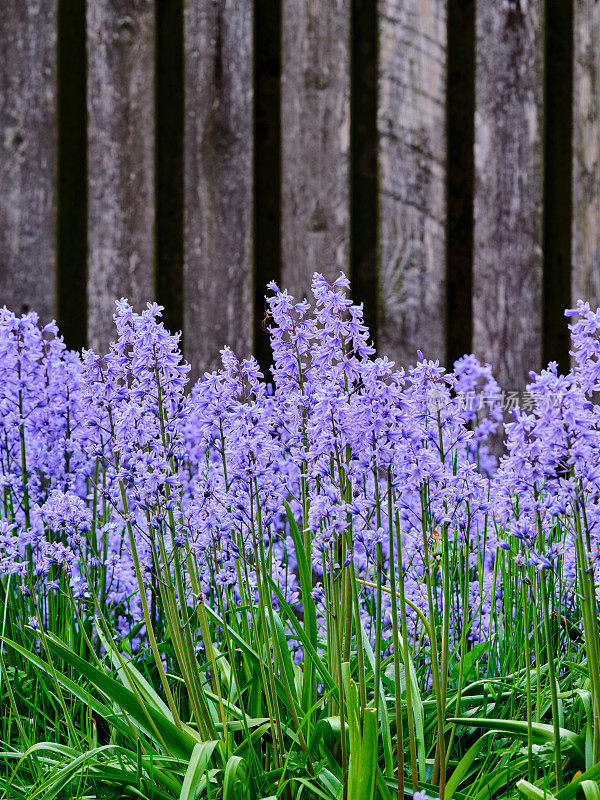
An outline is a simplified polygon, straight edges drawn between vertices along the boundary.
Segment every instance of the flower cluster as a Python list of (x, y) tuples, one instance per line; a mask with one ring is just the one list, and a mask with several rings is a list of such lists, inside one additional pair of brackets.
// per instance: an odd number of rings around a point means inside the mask
[[(574, 548), (564, 547), (569, 536), (584, 534), (591, 569), (597, 567), (600, 511), (600, 412), (591, 395), (600, 389), (600, 314), (582, 303), (567, 314), (581, 316), (572, 326), (575, 367), (567, 376), (559, 375), (555, 364), (531, 376), (530, 393), (561, 400), (539, 404), (529, 412), (516, 408), (506, 428), (505, 452), (497, 463), (503, 414), (491, 368), (471, 355), (459, 359), (451, 372), (417, 352), (417, 363), (405, 371), (374, 351), (361, 309), (348, 298), (348, 279), (343, 275), (330, 284), (318, 273), (313, 280), (314, 309), (271, 284), (268, 299), (273, 360), (272, 376), (263, 376), (255, 359), (239, 360), (229, 348), (222, 350), (222, 368), (201, 378), (188, 392), (188, 368), (179, 351), (179, 337), (164, 330), (156, 303), (137, 314), (124, 299), (116, 303), (116, 339), (106, 354), (68, 352), (55, 325), (40, 326), (35, 314), (19, 316), (0, 310), (0, 455), (3, 502), (0, 524), (0, 572), (16, 581), (26, 594), (42, 594), (58, 587), (87, 603), (96, 596), (113, 609), (124, 637), (170, 580), (183, 609), (205, 599), (221, 611), (257, 601), (266, 590), (275, 609), (279, 606), (270, 582), (280, 588), (287, 603), (301, 612), (297, 546), (286, 508), (292, 513), (313, 574), (313, 593), (320, 627), (335, 610), (345, 576), (352, 575), (360, 589), (360, 612), (365, 630), (374, 643), (373, 608), (377, 575), (390, 576), (392, 565), (407, 600), (408, 622), (415, 637), (419, 629), (418, 612), (438, 613), (443, 604), (443, 570), (461, 569), (467, 583), (452, 597), (452, 647), (456, 646), (467, 622), (470, 638), (486, 635), (494, 600), (494, 571), (498, 554), (504, 552), (524, 571), (554, 569), (559, 560), (569, 586), (575, 578)], [(392, 620), (389, 593), (382, 608), (384, 646), (390, 646)], [(460, 398), (476, 392), (482, 403), (467, 407)]]

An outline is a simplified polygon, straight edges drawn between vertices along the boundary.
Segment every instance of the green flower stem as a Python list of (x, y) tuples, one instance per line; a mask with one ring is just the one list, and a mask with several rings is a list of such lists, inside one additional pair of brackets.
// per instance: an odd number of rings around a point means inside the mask
[[(277, 730), (277, 734), (282, 758), (282, 762), (285, 758), (285, 752), (283, 736), (281, 725), (281, 714), (278, 706), (278, 702), (275, 684), (275, 679), (271, 655), (271, 649), (267, 635), (267, 624), (265, 610), (266, 604), (265, 595), (260, 566), (260, 556), (257, 541), (257, 536), (254, 521), (253, 494), (251, 494), (250, 500), (251, 506), (250, 511), (252, 536), (254, 547), (254, 557), (256, 569), (256, 579), (259, 602), (259, 616), (264, 639), (265, 653), (267, 665), (267, 669), (273, 705), (273, 715)], [(257, 636), (257, 641), (261, 640)]]
[(396, 511), (395, 521), (396, 537), (396, 555), (398, 567), (398, 580), (401, 620), (403, 662), (405, 678), (407, 709), (407, 717), (409, 736), (413, 794), (418, 790), (418, 773), (416, 749), (416, 742), (412, 703), (412, 683), (410, 679), (408, 633), (403, 563), (402, 552), (402, 543), (398, 511)]
[[(423, 626), (428, 637), (431, 637), (431, 628), (428, 620), (419, 607), (406, 597), (404, 597), (404, 602), (415, 611)], [(376, 589), (376, 584), (372, 582), (357, 578), (357, 583), (371, 588)], [(400, 594), (385, 586), (382, 586), (382, 591), (392, 596), (395, 594), (397, 599), (400, 599)]]
[(397, 799), (404, 800), (404, 755), (400, 675), (399, 661), (400, 657), (400, 649), (398, 629), (398, 615), (396, 585), (395, 566), (393, 518), (391, 484), (388, 489), (388, 534), (389, 540), (390, 590), (392, 605), (392, 624), (395, 696), (396, 712), (396, 735), (398, 768)]
[(381, 648), (382, 626), (382, 571), (383, 567), (382, 546), (379, 541), (376, 546), (376, 605), (375, 663), (374, 682), (374, 706), (377, 712), (379, 712), (379, 704), (381, 665)]
[[(100, 625), (103, 629), (103, 633), (107, 642), (112, 641), (112, 637), (111, 628), (107, 620), (103, 609), (96, 596), (92, 593), (92, 599), (96, 612), (96, 626)], [(166, 749), (166, 745), (161, 735), (152, 718), (147, 712), (145, 704), (138, 691), (136, 684), (133, 680), (131, 683), (131, 689), (144, 712), (149, 726), (157, 737), (157, 741)], [(139, 738), (138, 732), (124, 709), (120, 709), (124, 719), (134, 739), (138, 742)], [(114, 648), (113, 652), (119, 661), (121, 667), (126, 674), (127, 671), (127, 665), (121, 653), (118, 648)], [(90, 647), (90, 651), (94, 658), (98, 666), (101, 667), (101, 661)], [(85, 563), (83, 564), (87, 580), (89, 581), (89, 573)]]
[[(382, 580), (383, 560), (382, 545), (379, 540), (376, 545), (375, 565), (377, 590), (376, 588), (376, 611), (375, 615), (376, 621), (375, 667), (374, 680), (374, 707), (379, 714), (381, 674), (381, 649), (382, 627)], [(381, 501), (379, 487), (377, 463), (376, 462), (373, 470), (376, 510), (376, 521), (378, 533), (381, 527)], [(375, 434), (373, 434), (373, 448), (376, 453), (376, 441)]]
[[(280, 679), (284, 689), (288, 706), (300, 745), (307, 758), (307, 768), (311, 776), (314, 776), (314, 770), (301, 726), (297, 714), (293, 697), (290, 689), (286, 671), (283, 667), (283, 657), (281, 652), (278, 638), (275, 631), (275, 623), (272, 605), (272, 602), (267, 602), (266, 605), (269, 618), (272, 644), (275, 661), (279, 669)], [(262, 537), (260, 537), (258, 543), (261, 559), (261, 568), (263, 572), (264, 581), (264, 585), (268, 586), (268, 580), (266, 576), (266, 562)], [(260, 528), (260, 511), (258, 520), (257, 520)], [(256, 548), (256, 535), (254, 543)]]
[(550, 630), (547, 589), (546, 584), (546, 575), (543, 571), (539, 577), (544, 628), (546, 643), (550, 685), (552, 712), (554, 732), (555, 756), (555, 774), (557, 787), (559, 791), (562, 789), (563, 783), (559, 716), (557, 687), (555, 669)]
[(598, 620), (596, 609), (593, 573), (590, 577), (589, 565), (583, 538), (581, 520), (579, 513), (574, 513), (576, 554), (578, 563), (579, 580), (582, 596), (582, 614), (587, 657), (589, 664), (589, 673), (592, 698), (593, 720), (593, 760), (596, 765), (600, 760), (600, 693), (599, 689), (600, 679), (599, 667)]
[(440, 681), (440, 672), (438, 663), (437, 644), (435, 634), (435, 616), (428, 541), (427, 537), (426, 508), (425, 498), (422, 493), (422, 525), (424, 574), (427, 591), (430, 624), (430, 645), (433, 688), (436, 702), (437, 724), (437, 736), (436, 759), (439, 769), (439, 777), (440, 799), (444, 800), (446, 772), (445, 765), (445, 712)]
[(133, 528), (129, 516), (129, 511), (127, 497), (123, 481), (119, 481), (119, 485), (130, 545), (133, 562), (140, 595), (140, 599), (150, 645), (167, 702), (175, 723), (182, 730), (182, 725), (166, 676), (158, 648), (149, 612), (145, 590)]
[[(467, 635), (468, 631), (469, 599), (468, 594), (469, 590), (468, 571), (469, 548), (468, 550), (468, 543), (465, 548), (465, 556), (460, 558), (463, 563), (462, 578), (462, 615), (458, 687), (455, 706), (454, 717), (458, 717), (460, 708), (463, 687), (464, 673), (464, 661), (466, 654)], [(452, 724), (450, 736), (446, 753), (446, 770), (448, 767), (456, 730), (456, 724)]]
[(157, 536), (160, 555), (160, 560), (156, 553), (155, 546), (151, 543), (153, 550), (153, 558), (158, 570), (162, 561), (163, 567), (161, 571), (162, 579), (159, 583), (163, 607), (175, 654), (189, 697), (195, 721), (199, 730), (208, 738), (212, 728), (212, 721), (201, 699), (201, 691), (197, 683), (197, 669), (190, 662), (186, 644), (182, 638), (182, 631), (177, 609), (177, 600), (169, 569), (165, 565), (169, 564), (166, 548), (161, 529)]
[(526, 691), (527, 724), (528, 728), (527, 744), (528, 750), (528, 778), (529, 782), (533, 782), (533, 746), (532, 713), (531, 678), (531, 657), (529, 635), (529, 599), (527, 596), (526, 585), (525, 581), (521, 581), (521, 594), (524, 617), (524, 637), (525, 659)]
[[(258, 659), (262, 685), (265, 695), (271, 731), (271, 736), (273, 744), (274, 758), (276, 768), (280, 769), (285, 759), (283, 742), (279, 720), (275, 706), (276, 699), (274, 695), (274, 683), (271, 679), (271, 673), (267, 676), (262, 658)], [(252, 638), (248, 637), (246, 641), (253, 641), (260, 642), (256, 620), (255, 609), (254, 604), (249, 604), (252, 629)], [(244, 562), (244, 571), (246, 583), (249, 585), (249, 579), (246, 560)]]

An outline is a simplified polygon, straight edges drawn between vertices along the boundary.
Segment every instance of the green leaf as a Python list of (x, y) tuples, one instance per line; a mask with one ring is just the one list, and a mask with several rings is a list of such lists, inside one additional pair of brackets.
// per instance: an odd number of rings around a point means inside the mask
[(583, 782), (588, 781), (592, 781), (597, 782), (600, 778), (600, 764), (596, 764), (570, 783), (562, 788), (557, 794), (557, 800), (572, 800), (576, 797), (578, 790)]
[[(462, 660), (463, 668), (463, 681), (467, 682), (470, 675), (472, 673), (477, 662), (482, 655), (490, 649), (490, 642), (481, 642), (473, 646), (471, 650), (467, 652)], [(461, 663), (457, 662), (453, 667), (450, 674), (450, 679), (453, 681), (458, 681)]]
[(357, 800), (364, 798), (371, 798), (375, 787), (378, 764), (378, 721), (375, 709), (366, 708), (363, 713), (363, 725), (360, 749), (359, 770), (357, 785)]
[(267, 573), (266, 577), (271, 589), (276, 596), (282, 608), (286, 613), (290, 624), (312, 660), (317, 671), (322, 678), (328, 689), (332, 691), (334, 698), (339, 701), (339, 694), (337, 685), (319, 657), (316, 649), (308, 639), (302, 626), (298, 621), (293, 611), (279, 587)]
[[(389, 723), (387, 703), (383, 683), (381, 680), (379, 688), (379, 713), (381, 725), (385, 765), (385, 770), (387, 774), (393, 774), (393, 764), (392, 741)], [(375, 671), (375, 658), (373, 650), (366, 634), (362, 620), (359, 620), (362, 634), (361, 641), (373, 674)]]
[(250, 747), (252, 747), (255, 740), (260, 738), (265, 733), (271, 729), (271, 725), (269, 720), (267, 720), (249, 734), (251, 736), (245, 735), (242, 741), (233, 754), (245, 758), (245, 752)]
[(545, 789), (540, 788), (532, 784), (525, 780), (521, 780), (515, 785), (520, 794), (528, 800), (556, 800), (555, 796), (552, 793)]
[[(477, 727), (511, 734), (518, 738), (526, 739), (528, 735), (528, 726), (527, 721), (494, 719), (470, 717), (462, 717), (460, 718), (449, 718), (447, 722), (473, 727)], [(565, 755), (567, 754), (580, 764), (583, 765), (585, 761), (585, 742), (583, 737), (565, 728), (561, 728), (560, 732), (562, 749)], [(533, 740), (536, 744), (554, 743), (554, 727), (549, 724), (533, 722), (532, 726)]]
[[(330, 790), (327, 794), (316, 785), (314, 780), (309, 780), (306, 778), (294, 776), (294, 777), (287, 780), (284, 785), (286, 787), (291, 784), (295, 789), (299, 786), (306, 787), (310, 793), (307, 795), (305, 794), (301, 795), (300, 792), (296, 795), (298, 798), (303, 797), (307, 797), (311, 800), (315, 798), (321, 798), (321, 800), (341, 800), (342, 795), (340, 793), (332, 795)], [(329, 785), (325, 779), (321, 782), (329, 789)], [(322, 777), (319, 774), (319, 779)]]
[[(376, 779), (378, 792), (381, 800), (393, 800), (392, 795), (388, 786), (388, 782), (381, 771), (378, 765), (377, 768), (377, 775)], [(395, 788), (398, 786), (396, 781)]]
[[(587, 724), (585, 730), (585, 768), (590, 769), (593, 765), (593, 722), (592, 699), (591, 692), (580, 688), (575, 688), (575, 692), (581, 701), (586, 714)], [(564, 696), (571, 696), (571, 691)]]
[(222, 676), (223, 682), (231, 695), (235, 696), (236, 692), (235, 691), (237, 684), (232, 687), (232, 672), (230, 664), (226, 657), (213, 643), (213, 651), (215, 658), (215, 662)]
[(342, 797), (343, 787), (341, 780), (328, 769), (320, 769), (318, 776), (319, 783), (322, 783), (328, 790), (333, 798)]
[(448, 780), (446, 786), (447, 797), (451, 798), (461, 783), (466, 777), (471, 766), (479, 754), (482, 747), (486, 742), (487, 737), (493, 732), (488, 732), (480, 737), (466, 752)]
[(221, 741), (212, 741), (208, 742), (197, 743), (194, 747), (190, 761), (184, 777), (184, 780), (180, 795), (180, 800), (195, 800), (201, 788), (202, 781), (205, 777), (208, 764), (216, 747), (223, 746)]
[(584, 793), (586, 800), (600, 800), (600, 788), (599, 784), (595, 781), (587, 779), (581, 781), (580, 786)]
[(248, 771), (245, 760), (237, 756), (231, 756), (226, 765), (223, 783), (223, 800), (234, 800), (235, 795), (234, 790), (237, 784), (241, 784), (241, 796), (245, 798), (250, 798), (247, 775)]
[[(314, 757), (315, 751), (322, 739), (326, 746), (330, 748), (333, 746), (333, 742), (340, 739), (341, 729), (341, 723), (339, 715), (334, 717), (324, 717), (320, 718), (312, 729), (308, 747), (311, 757)], [(329, 735), (326, 740), (325, 734)]]
[[(232, 639), (248, 659), (258, 668), (262, 662), (265, 666), (267, 664), (264, 660), (243, 638), (240, 634), (213, 611), (207, 604), (205, 610), (208, 616), (220, 627), (227, 630)], [(287, 697), (281, 680), (275, 675), (275, 684), (278, 696), (284, 705), (287, 706)], [(258, 703), (261, 690), (259, 679), (252, 680), (252, 692), (255, 692), (251, 706), (252, 708)], [(304, 636), (304, 632), (301, 626), (298, 626), (302, 636)], [(298, 711), (302, 714), (302, 709), (298, 706)], [(266, 579), (270, 580), (268, 574)]]
[(185, 725), (181, 730), (163, 713), (155, 708), (140, 701), (130, 690), (98, 668), (81, 658), (50, 633), (46, 635), (49, 648), (58, 656), (73, 667), (77, 672), (89, 679), (98, 690), (127, 713), (150, 738), (155, 739), (158, 734), (167, 753), (188, 761), (200, 735)]
[[(273, 617), (275, 625), (275, 630), (283, 662), (283, 666), (290, 691), (297, 704), (298, 701), (294, 672), (290, 649), (285, 634), (281, 620), (277, 612), (273, 611)], [(304, 712), (308, 709), (303, 708)]]
[(342, 678), (345, 692), (349, 734), (349, 764), (348, 787), (348, 800), (362, 800), (372, 797), (377, 775), (378, 727), (377, 715), (375, 709), (369, 708), (363, 710), (363, 721), (361, 727), (361, 718), (357, 687), (350, 675), (350, 665), (345, 661), (342, 665)]
[[(302, 537), (292, 511), (287, 501), (283, 500), (294, 545), (301, 588), (301, 593), (303, 608), (304, 629), (308, 640), (315, 651), (317, 647), (317, 633), (316, 606), (312, 594), (312, 566), (308, 562)], [(302, 692), (302, 707), (305, 712), (312, 706), (314, 691), (314, 665), (311, 659), (306, 658), (304, 665), (304, 676)]]
[(142, 696), (144, 700), (163, 714), (173, 722), (173, 717), (170, 710), (153, 688), (130, 661), (126, 662), (120, 658), (112, 642), (107, 639), (102, 633), (98, 624), (97, 629), (98, 635), (105, 649), (110, 656), (113, 665), (122, 683), (131, 691), (135, 693), (135, 691)]
[[(124, 734), (130, 734), (131, 730), (127, 728), (123, 718), (118, 716), (111, 708), (100, 701), (87, 691), (80, 685), (71, 680), (66, 676), (59, 672), (56, 676), (60, 684), (70, 692), (74, 696), (100, 716), (107, 721), (110, 725)], [(2, 641), (32, 663), (39, 670), (51, 676), (48, 664), (41, 659), (38, 655), (27, 650), (18, 644), (4, 637)]]
[(489, 800), (502, 788), (506, 786), (515, 779), (515, 768), (505, 768), (487, 774), (484, 779), (478, 780), (478, 785), (479, 791), (472, 800)]
[[(115, 745), (106, 745), (80, 754), (76, 757), (73, 757), (73, 751), (69, 748), (70, 752), (67, 765), (58, 770), (35, 791), (31, 795), (31, 800), (40, 795), (46, 800), (53, 800), (76, 776), (85, 766), (89, 761), (94, 759), (101, 753), (114, 749)], [(50, 743), (41, 743), (29, 749), (25, 754), (25, 757), (38, 749), (47, 749), (58, 752), (64, 752), (61, 747)]]
[[(411, 697), (417, 745), (418, 768), (420, 780), (425, 782), (426, 774), (426, 746), (424, 728), (424, 707), (420, 692), (413, 660), (409, 646), (408, 651), (408, 662), (409, 684), (407, 688), (411, 693)], [(400, 655), (403, 661), (403, 639), (399, 634), (400, 651)]]

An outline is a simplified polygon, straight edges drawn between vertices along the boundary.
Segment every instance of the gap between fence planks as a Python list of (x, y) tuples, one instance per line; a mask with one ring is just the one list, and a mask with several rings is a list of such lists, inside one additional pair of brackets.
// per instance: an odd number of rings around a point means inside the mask
[(56, 291), (55, 270), (56, 248), (56, 116), (57, 80), (55, 55), (56, 41), (56, 0), (31, 1), (20, 0), (4, 4), (0, 28), (0, 305), (5, 304), (17, 313), (34, 309), (46, 323), (56, 315)]
[(379, 351), (403, 366), (416, 363), (418, 347), (428, 358), (445, 359), (445, 175), (445, 105), (446, 21), (444, 0), (381, 0), (379, 7), (380, 18), (379, 109), (379, 158), (380, 192)]
[(185, 6), (185, 220), (184, 321), (185, 351), (194, 376), (220, 365), (219, 350), (229, 344), (240, 358), (252, 352), (253, 315), (252, 228), (253, 87), (252, 56), (253, 4), (250, 0), (198, 0)]

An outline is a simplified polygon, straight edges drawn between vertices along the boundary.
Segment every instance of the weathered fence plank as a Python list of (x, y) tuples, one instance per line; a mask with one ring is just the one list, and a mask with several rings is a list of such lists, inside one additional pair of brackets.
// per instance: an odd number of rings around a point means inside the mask
[(528, 371), (541, 365), (542, 314), (542, 187), (543, 12), (544, 0), (509, 0), (503, 3), (491, 3), (481, 0), (477, 4), (474, 237), (473, 289), (473, 346), (475, 354), (492, 364), (499, 383), (506, 390), (520, 390), (528, 382)]
[(600, 5), (593, 0), (576, 0), (574, 8), (574, 82), (573, 105), (573, 186), (572, 295), (574, 303), (579, 298), (588, 300), (594, 308), (600, 304), (600, 46)]
[(56, 247), (56, 57), (56, 0), (20, 0), (4, 5), (0, 28), (0, 305), (6, 305), (17, 313), (29, 309), (37, 311), (45, 322), (56, 315), (56, 288), (55, 269)]
[[(307, 295), (315, 269), (332, 278), (351, 269), (377, 329), (379, 350), (402, 364), (414, 362), (417, 348), (444, 361), (468, 345), (472, 333), (474, 352), (491, 364), (505, 389), (520, 389), (544, 358), (566, 359), (566, 339), (556, 310), (579, 297), (600, 305), (600, 5), (594, 0), (514, 0), (471, 0), (446, 22), (448, 0), (268, 0), (254, 13), (258, 0), (174, 0), (24, 0), (7, 4), (0, 31), (0, 301), (19, 311), (34, 307), (45, 320), (59, 313), (68, 336), (83, 342), (85, 307), (77, 308), (78, 322), (71, 316), (73, 285), (86, 280), (83, 262), (87, 234), (88, 345), (102, 350), (111, 338), (114, 298), (125, 295), (139, 308), (158, 293), (168, 306), (169, 325), (184, 327), (185, 351), (195, 374), (218, 365), (220, 347), (229, 343), (243, 356), (260, 346), (261, 363), (268, 361), (258, 316), (269, 269), (297, 298)], [(447, 97), (461, 97), (453, 83), (473, 74), (473, 3), (476, 7), (475, 113), (472, 109), (472, 82), (463, 88), (462, 120), (474, 130), (475, 145), (456, 146), (462, 124)], [(86, 8), (87, 100), (88, 131), (85, 137), (83, 87), (69, 77), (69, 64), (83, 65), (83, 19), (69, 12)], [(446, 176), (446, 161), (455, 166), (461, 157), (468, 166), (464, 176)], [(378, 147), (377, 180), (367, 161), (375, 133)], [(369, 52), (376, 61), (377, 88), (369, 83)], [(458, 336), (447, 329), (462, 326), (461, 306), (470, 319)]]
[(282, 138), (282, 285), (298, 299), (310, 295), (310, 282), (314, 271), (320, 271), (331, 281), (342, 271), (348, 273), (350, 209), (349, 176), (350, 111), (349, 93), (350, 83), (350, 0), (283, 0), (281, 100)]
[(228, 343), (242, 357), (252, 351), (253, 284), (252, 279), (252, 159), (253, 150), (252, 31), (252, 0), (199, 0), (185, 5), (185, 209), (184, 320), (185, 352), (195, 374), (219, 366), (219, 350)]
[(445, 107), (446, 17), (444, 0), (434, 0), (424, 3), (419, 0), (380, 0), (379, 129), (380, 214), (379, 335), (379, 350), (401, 364), (415, 363), (417, 347), (431, 358), (445, 358), (445, 272), (444, 268), (445, 172)]
[(153, 263), (154, 250), (154, 0), (88, 0), (87, 13), (88, 99), (88, 173), (89, 177), (88, 248), (88, 334), (90, 346), (95, 349), (105, 348), (113, 334), (114, 299), (125, 295), (137, 309), (154, 297)]

